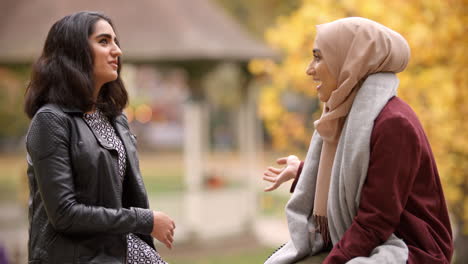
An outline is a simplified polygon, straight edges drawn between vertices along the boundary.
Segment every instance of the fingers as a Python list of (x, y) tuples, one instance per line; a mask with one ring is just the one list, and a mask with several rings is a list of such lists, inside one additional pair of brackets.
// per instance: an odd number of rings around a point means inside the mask
[(171, 228), (164, 238), (162, 242), (166, 245), (167, 248), (172, 249), (172, 245), (174, 241), (174, 237), (173, 239), (174, 234), (172, 229)]
[(172, 249), (172, 243), (167, 240), (166, 240), (163, 242), (167, 248)]
[(166, 238), (169, 243), (170, 241), (170, 247), (168, 248), (172, 249), (172, 244), (174, 241), (174, 236), (175, 230), (174, 232), (175, 226), (175, 225), (174, 221), (171, 221), (171, 228), (169, 228), (169, 232), (166, 234)]
[[(272, 191), (278, 188), (284, 180), (281, 180), (281, 177), (283, 177), (281, 173), (284, 173), (285, 169), (285, 167), (282, 168), (268, 167), (266, 171), (264, 173), (263, 180), (273, 183), (274, 184), (264, 189), (265, 193), (266, 192)], [(276, 160), (277, 164), (282, 165), (286, 165), (288, 160), (288, 157), (283, 157)]]
[(170, 217), (165, 214), (161, 212), (153, 211), (154, 220), (153, 230), (151, 234), (154, 237), (166, 246), (167, 248), (172, 249), (172, 245), (174, 241), (174, 230), (176, 227), (174, 222)]
[(279, 168), (269, 167), (268, 168), (267, 172), (270, 171), (276, 174), (277, 174), (281, 173), (284, 169), (285, 168), (277, 169)]
[(277, 164), (282, 165), (286, 164), (287, 162), (288, 157), (283, 157), (276, 160)]
[(277, 176), (283, 172), (285, 168), (277, 169), (278, 168), (269, 167), (268, 170), (264, 171), (263, 175), (264, 174), (266, 176), (272, 177), (276, 177)]
[(168, 234), (166, 237), (167, 241), (171, 243), (172, 244), (174, 240), (173, 237), (173, 235), (172, 234)]
[(264, 189), (265, 192), (273, 191), (273, 190), (277, 189), (279, 185), (276, 183), (272, 185), (271, 186)]
[(264, 176), (275, 177), (280, 173), (274, 173), (270, 171), (264, 171)]
[(268, 181), (274, 183), (276, 182), (277, 178), (275, 177), (267, 176), (263, 176), (263, 180)]

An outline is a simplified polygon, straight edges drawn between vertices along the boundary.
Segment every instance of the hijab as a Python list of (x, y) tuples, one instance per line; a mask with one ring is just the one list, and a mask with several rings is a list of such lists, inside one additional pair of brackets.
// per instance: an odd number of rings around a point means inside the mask
[(368, 19), (356, 17), (348, 17), (317, 26), (317, 33), (315, 41), (315, 48), (320, 50), (324, 60), (331, 74), (337, 81), (337, 87), (332, 93), (329, 99), (324, 105), (322, 116), (314, 124), (316, 129), (322, 138), (323, 142), (318, 171), (313, 213), (314, 220), (326, 244), (331, 244), (328, 231), (327, 206), (331, 172), (338, 143), (343, 125), (352, 105), (357, 92), (363, 81), (371, 74), (379, 72), (390, 72), (397, 73), (403, 71), (407, 66), (410, 56), (409, 46), (405, 39), (398, 33), (378, 23)]

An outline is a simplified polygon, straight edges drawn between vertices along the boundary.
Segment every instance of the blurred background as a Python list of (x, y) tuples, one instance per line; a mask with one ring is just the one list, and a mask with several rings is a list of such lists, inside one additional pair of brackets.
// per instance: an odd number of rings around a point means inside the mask
[(133, 132), (137, 135), (141, 169), (153, 209), (163, 211), (172, 216), (177, 224), (174, 249), (170, 251), (158, 243), (158, 248), (167, 261), (174, 264), (261, 263), (278, 247), (289, 239), (283, 208), (289, 198), (289, 183), (272, 193), (264, 193), (262, 189), (268, 185), (261, 180), (263, 171), (279, 157), (291, 154), (304, 158), (313, 129), (313, 121), (319, 117), (320, 107), (313, 84), (305, 74), (305, 67), (311, 59), (315, 25), (348, 16), (363, 16), (379, 22), (401, 33), (408, 41), (413, 52), (408, 69), (399, 75), (400, 81), (399, 95), (413, 107), (422, 122), (434, 151), (450, 210), (456, 249), (454, 263), (468, 263), (468, 124), (465, 120), (468, 115), (467, 24), (467, 0), (314, 0), (138, 0), (61, 1), (57, 0), (0, 0), (0, 143), (0, 260), (4, 255), (10, 263), (27, 263), (27, 209), (28, 189), (24, 141), (29, 121), (23, 111), (23, 98), (29, 77), (31, 65), (40, 53), (48, 30), (55, 21), (68, 14), (83, 10), (101, 11), (113, 19), (124, 55), (122, 75), (130, 95), (130, 104), (125, 110)]

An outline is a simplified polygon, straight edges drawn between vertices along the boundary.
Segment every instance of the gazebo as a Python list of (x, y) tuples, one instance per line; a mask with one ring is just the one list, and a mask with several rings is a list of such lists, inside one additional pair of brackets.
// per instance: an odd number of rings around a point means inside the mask
[[(236, 63), (245, 69), (248, 61), (254, 58), (268, 58), (277, 57), (276, 53), (260, 42), (250, 36), (219, 7), (209, 0), (140, 0), (136, 1), (122, 0), (82, 0), (78, 1), (64, 0), (17, 0), (15, 1), (1, 1), (0, 6), (0, 65), (29, 64), (38, 56), (42, 47), (48, 30), (55, 21), (68, 14), (78, 11), (87, 10), (100, 11), (110, 16), (116, 25), (124, 54), (124, 62), (132, 64), (148, 64), (177, 66), (182, 68), (188, 73), (188, 83), (192, 100), (185, 105), (184, 117), (184, 146), (186, 191), (182, 208), (183, 228), (190, 238), (209, 238), (214, 231), (225, 230), (218, 235), (227, 235), (231, 232), (240, 232), (251, 226), (256, 210), (256, 197), (258, 176), (253, 175), (258, 161), (259, 124), (256, 118), (255, 92), (248, 88), (248, 82), (241, 88), (243, 97), (239, 112), (240, 128), (238, 132), (240, 154), (248, 181), (246, 189), (237, 192), (221, 194), (229, 197), (230, 204), (222, 204), (211, 194), (202, 190), (203, 175), (206, 163), (204, 157), (205, 145), (206, 111), (203, 106), (204, 96), (200, 81), (205, 74), (218, 64), (224, 62)], [(206, 221), (217, 217), (217, 215), (232, 216), (237, 218), (204, 225)]]

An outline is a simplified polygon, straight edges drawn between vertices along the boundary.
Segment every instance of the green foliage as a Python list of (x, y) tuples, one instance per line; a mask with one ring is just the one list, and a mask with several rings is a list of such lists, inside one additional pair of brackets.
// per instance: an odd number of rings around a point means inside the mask
[(26, 132), (29, 121), (23, 111), (23, 103), (24, 93), (26, 88), (28, 75), (26, 67), (12, 67), (8, 68), (4, 67), (0, 67), (0, 125), (0, 149), (10, 141), (15, 141), (22, 137)]
[(300, 0), (290, 0), (286, 1), (282, 0), (238, 0), (234, 1), (230, 0), (216, 0), (219, 4), (225, 8), (227, 12), (231, 14), (234, 18), (248, 28), (249, 31), (262, 38), (265, 28), (272, 26), (275, 22), (277, 17), (283, 15), (288, 14), (299, 7)]

